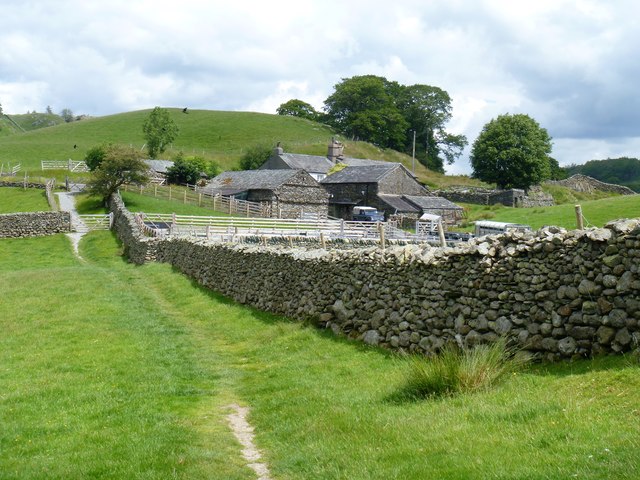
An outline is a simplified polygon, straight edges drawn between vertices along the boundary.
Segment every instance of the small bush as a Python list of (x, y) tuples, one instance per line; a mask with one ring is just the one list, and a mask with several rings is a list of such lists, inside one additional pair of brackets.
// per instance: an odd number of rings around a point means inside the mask
[(513, 350), (507, 347), (505, 339), (501, 339), (490, 345), (481, 345), (471, 349), (461, 349), (451, 344), (442, 349), (439, 355), (432, 357), (415, 356), (411, 357), (403, 391), (404, 395), (411, 398), (435, 397), (486, 390), (499, 381), (505, 374), (513, 372), (521, 366), (523, 361), (515, 359)]

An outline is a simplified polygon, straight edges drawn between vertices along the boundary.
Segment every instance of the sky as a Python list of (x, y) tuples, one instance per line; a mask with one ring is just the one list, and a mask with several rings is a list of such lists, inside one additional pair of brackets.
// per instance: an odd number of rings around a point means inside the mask
[(274, 113), (279, 104), (296, 97), (320, 109), (339, 81), (357, 75), (374, 74), (405, 85), (422, 84), (436, 86), (450, 93), (453, 110), (447, 131), (468, 136), (469, 146), (460, 159), (446, 169), (449, 174), (470, 174), (469, 149), (486, 123), (501, 114), (527, 113), (553, 137), (553, 155), (562, 165), (623, 156), (640, 157), (640, 2), (629, 0), (400, 0), (385, 2), (353, 0), (184, 0), (173, 2), (142, 0), (0, 0), (0, 102), (5, 113), (70, 109), (76, 114), (99, 116), (159, 106)]

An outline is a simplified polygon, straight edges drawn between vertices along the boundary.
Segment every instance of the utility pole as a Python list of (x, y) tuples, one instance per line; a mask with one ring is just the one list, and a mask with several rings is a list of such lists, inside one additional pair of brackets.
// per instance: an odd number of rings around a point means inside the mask
[(412, 172), (415, 176), (415, 150), (416, 136), (416, 132), (414, 128), (413, 132), (413, 136), (412, 155)]

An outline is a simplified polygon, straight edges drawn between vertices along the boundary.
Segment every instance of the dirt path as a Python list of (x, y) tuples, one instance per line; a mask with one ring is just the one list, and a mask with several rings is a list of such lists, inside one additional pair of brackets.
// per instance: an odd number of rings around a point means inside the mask
[(84, 261), (79, 252), (78, 246), (81, 239), (87, 232), (88, 230), (84, 223), (80, 218), (75, 206), (75, 200), (72, 193), (64, 192), (60, 192), (55, 194), (57, 195), (61, 211), (66, 211), (70, 213), (71, 217), (71, 226), (74, 231), (65, 235), (70, 238), (73, 247), (74, 253), (80, 260)]
[(242, 407), (236, 404), (233, 404), (227, 407), (233, 411), (227, 415), (228, 422), (235, 436), (243, 447), (242, 454), (246, 461), (248, 466), (258, 475), (258, 480), (269, 480), (271, 479), (268, 467), (265, 463), (261, 462), (261, 454), (253, 442), (254, 437), (253, 428), (248, 422), (246, 418), (250, 409), (246, 407)]

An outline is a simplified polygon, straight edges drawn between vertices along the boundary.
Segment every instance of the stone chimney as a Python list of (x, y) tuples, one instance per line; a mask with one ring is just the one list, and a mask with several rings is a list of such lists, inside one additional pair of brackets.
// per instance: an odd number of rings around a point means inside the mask
[(328, 152), (327, 156), (330, 161), (334, 163), (338, 163), (340, 161), (344, 158), (344, 145), (340, 142), (339, 142), (334, 138), (332, 138), (331, 142), (328, 147)]

